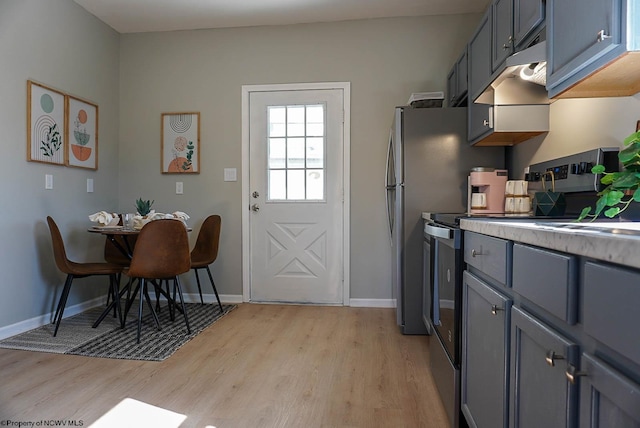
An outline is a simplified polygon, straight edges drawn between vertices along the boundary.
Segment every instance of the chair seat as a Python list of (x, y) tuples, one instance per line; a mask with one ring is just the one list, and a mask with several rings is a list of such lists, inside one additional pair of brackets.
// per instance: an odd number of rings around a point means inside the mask
[(93, 275), (105, 275), (118, 274), (122, 272), (123, 266), (115, 264), (110, 263), (98, 262), (80, 263), (69, 261), (68, 266), (71, 274), (76, 276)]

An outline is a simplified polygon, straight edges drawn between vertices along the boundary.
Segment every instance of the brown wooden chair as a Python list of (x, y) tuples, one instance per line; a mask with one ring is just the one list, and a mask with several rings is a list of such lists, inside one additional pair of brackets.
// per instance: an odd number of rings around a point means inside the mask
[(206, 269), (215, 295), (219, 305), (221, 312), (223, 311), (220, 299), (211, 273), (209, 267), (210, 264), (214, 263), (218, 255), (221, 226), (221, 217), (218, 215), (210, 215), (205, 220), (200, 230), (194, 247), (191, 253), (191, 268), (194, 270), (199, 291), (201, 303), (204, 303), (201, 286), (198, 274), (198, 269)]
[(122, 321), (122, 315), (118, 296), (119, 288), (119, 284), (117, 280), (118, 275), (122, 272), (122, 266), (110, 263), (79, 263), (71, 261), (67, 257), (63, 240), (58, 227), (54, 220), (48, 215), (47, 221), (50, 231), (52, 242), (55, 261), (58, 269), (67, 275), (65, 283), (56, 311), (53, 322), (56, 324), (53, 336), (56, 336), (61, 321), (68, 297), (72, 282), (76, 278), (101, 275), (108, 275), (110, 280), (109, 294), (116, 302), (116, 308)]
[[(155, 286), (156, 291), (161, 292), (170, 300), (170, 306), (173, 305), (171, 297), (160, 288), (162, 281), (171, 279), (174, 283), (174, 300), (177, 292), (180, 299), (181, 307), (188, 333), (191, 333), (185, 306), (179, 275), (189, 271), (191, 267), (187, 232), (183, 223), (176, 220), (167, 219), (152, 221), (144, 226), (138, 236), (129, 268), (125, 269), (124, 273), (130, 277), (130, 286), (133, 279), (139, 279), (134, 296), (139, 290), (139, 302), (137, 340), (139, 344), (141, 332), (143, 307), (143, 299), (146, 301), (158, 329), (161, 329), (158, 318), (150, 299), (146, 285), (150, 282)], [(129, 299), (125, 313), (125, 317), (133, 301)]]

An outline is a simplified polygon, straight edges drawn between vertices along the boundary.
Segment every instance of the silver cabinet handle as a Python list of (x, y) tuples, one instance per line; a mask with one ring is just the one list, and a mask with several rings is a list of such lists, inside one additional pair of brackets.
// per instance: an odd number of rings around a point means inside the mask
[(251, 210), (255, 212), (258, 212), (260, 208), (258, 204), (254, 204), (251, 206)]
[(597, 34), (597, 42), (601, 42), (606, 39), (611, 38), (611, 36), (606, 34), (605, 31), (606, 30), (600, 30)]
[(566, 372), (565, 370), (565, 375), (567, 379), (571, 384), (575, 384), (577, 378), (583, 376), (587, 376), (588, 374), (587, 372), (583, 372), (579, 371), (572, 365), (568, 365)]
[(501, 311), (505, 310), (497, 305), (492, 305), (491, 308), (491, 313), (496, 316), (499, 311)]
[(554, 367), (555, 365), (555, 360), (564, 360), (564, 356), (555, 353), (557, 352), (550, 350), (548, 351), (547, 351), (545, 360), (549, 366)]
[(503, 50), (505, 50), (509, 49), (511, 44), (513, 40), (513, 37), (511, 36), (509, 36), (507, 43), (503, 44)]
[(472, 249), (471, 252), (471, 256), (475, 258), (477, 256), (479, 256), (483, 254), (479, 251), (474, 250), (476, 249)]
[(489, 126), (489, 120), (485, 119), (484, 121), (483, 119), (483, 125), (487, 127)]

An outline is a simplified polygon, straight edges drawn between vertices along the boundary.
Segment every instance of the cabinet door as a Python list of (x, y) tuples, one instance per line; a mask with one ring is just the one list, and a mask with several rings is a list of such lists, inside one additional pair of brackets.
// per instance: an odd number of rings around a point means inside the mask
[(478, 104), (474, 103), (469, 100), (468, 109), (468, 141), (473, 142), (490, 133), (494, 129), (490, 126), (490, 122), (489, 118), (492, 106), (487, 104)]
[(580, 428), (604, 428), (613, 427), (640, 428), (640, 386), (624, 376), (606, 364), (594, 357), (584, 354), (581, 363), (581, 370), (585, 375), (579, 378), (580, 386)]
[(468, 62), (467, 51), (466, 46), (463, 53), (456, 63), (456, 82), (457, 106), (461, 103), (465, 97), (467, 93), (468, 87)]
[(469, 74), (468, 78), (469, 84), (469, 106), (476, 99), (489, 84), (492, 72), (491, 61), (491, 48), (492, 6), (489, 6), (476, 31), (470, 40), (468, 47)]
[(507, 423), (507, 400), (509, 365), (508, 343), (510, 310), (512, 301), (491, 288), (472, 274), (465, 272), (463, 278), (463, 287), (462, 370), (462, 394), (461, 401), (462, 411), (470, 427), (481, 428), (504, 428)]
[(547, 87), (551, 88), (584, 68), (620, 44), (623, 36), (622, 25), (622, 7), (626, 0), (564, 0), (562, 1), (550, 1), (548, 31), (549, 52), (548, 65), (549, 73)]
[(567, 364), (575, 365), (577, 358), (577, 346), (525, 312), (515, 307), (512, 309), (511, 326), (510, 409), (510, 427), (515, 428), (563, 427), (570, 428), (575, 427), (577, 407), (577, 386), (568, 382), (566, 375)]
[(513, 51), (513, 0), (494, 0), (493, 7), (493, 38), (492, 61), (492, 71), (499, 69), (503, 64), (506, 59)]
[(542, 0), (514, 0), (514, 28), (513, 30), (515, 46), (516, 50), (526, 47), (521, 45), (545, 19), (545, 7)]
[(447, 98), (449, 107), (453, 107), (456, 105), (457, 95), (457, 70), (455, 64), (450, 71), (447, 76)]

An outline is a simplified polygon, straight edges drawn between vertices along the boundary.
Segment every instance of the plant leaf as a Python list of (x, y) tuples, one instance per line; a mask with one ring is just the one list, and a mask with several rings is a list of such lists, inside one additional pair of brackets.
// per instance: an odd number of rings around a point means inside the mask
[(605, 190), (596, 203), (595, 211), (593, 216), (597, 217), (607, 205), (607, 194), (610, 192)]
[(619, 214), (621, 210), (619, 207), (613, 207), (608, 209), (604, 212), (604, 215), (609, 218), (612, 218)]
[(618, 189), (627, 189), (632, 188), (638, 184), (638, 179), (635, 173), (629, 171), (625, 171), (618, 174), (618, 175), (612, 183), (613, 188)]
[(637, 158), (640, 152), (640, 142), (636, 141), (629, 145), (619, 152), (618, 157), (621, 162), (625, 164)]
[(606, 196), (606, 205), (608, 206), (612, 206), (616, 205), (620, 202), (624, 195), (624, 193), (620, 191), (616, 190), (611, 190), (613, 191), (608, 192)]
[(587, 207), (583, 208), (577, 220), (577, 221), (581, 221), (587, 217), (591, 211), (591, 207)]
[(614, 178), (614, 174), (610, 173), (606, 173), (605, 176), (604, 174), (600, 180), (600, 181), (602, 184), (609, 185), (613, 183), (615, 176)]
[(628, 136), (624, 139), (624, 145), (628, 145), (634, 142), (640, 141), (640, 131), (633, 133)]
[(632, 199), (636, 202), (640, 202), (640, 188), (639, 188), (637, 189), (636, 189), (633, 195)]
[(605, 172), (605, 168), (603, 165), (599, 164), (592, 167), (591, 172), (594, 174), (598, 174), (603, 173)]

